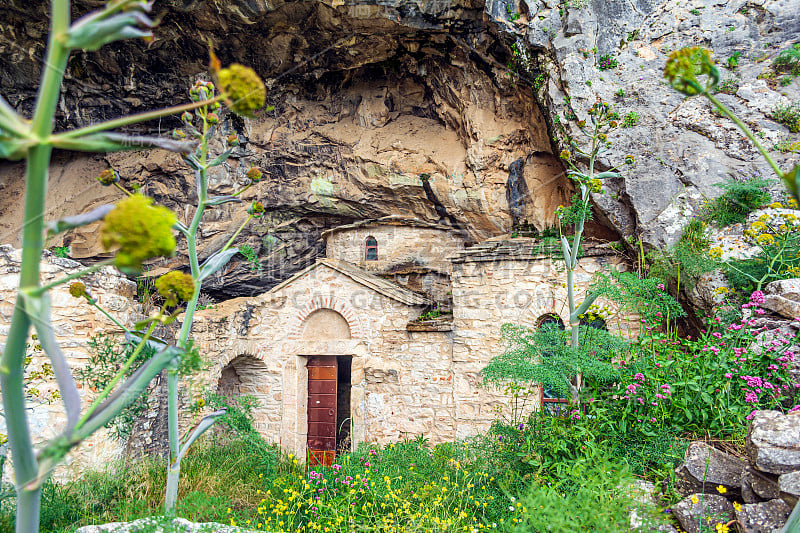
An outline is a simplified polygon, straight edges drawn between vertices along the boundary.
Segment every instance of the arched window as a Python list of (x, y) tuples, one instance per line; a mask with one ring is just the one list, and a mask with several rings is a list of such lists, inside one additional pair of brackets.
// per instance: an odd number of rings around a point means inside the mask
[(365, 260), (369, 261), (373, 261), (378, 260), (378, 246), (377, 241), (374, 237), (370, 236), (366, 238), (365, 247)]
[(547, 325), (553, 325), (550, 327), (556, 327), (561, 330), (565, 330), (565, 325), (563, 321), (559, 316), (554, 313), (550, 313), (543, 315), (537, 319), (537, 329)]

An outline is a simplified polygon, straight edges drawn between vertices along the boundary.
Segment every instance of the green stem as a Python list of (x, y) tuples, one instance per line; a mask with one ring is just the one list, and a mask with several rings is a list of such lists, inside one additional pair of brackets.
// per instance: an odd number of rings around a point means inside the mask
[(746, 124), (734, 114), (710, 93), (704, 92), (704, 96), (717, 106), (721, 112), (734, 122), (739, 128), (756, 147), (780, 179), (784, 179), (784, 174), (780, 168), (772, 158), (769, 153), (761, 144)]
[(109, 259), (58, 279), (46, 285), (30, 291), (30, 296), (39, 296), (47, 292), (47, 291), (72, 280), (89, 274), (114, 263), (114, 259)]
[[(203, 134), (200, 149), (200, 156), (197, 188), (198, 196), (198, 205), (192, 220), (187, 236), (187, 252), (195, 288), (194, 293), (187, 305), (177, 343), (181, 349), (185, 349), (191, 329), (202, 285), (199, 275), (200, 270), (196, 246), (196, 239), (200, 223), (206, 206), (207, 194), (208, 125), (205, 112), (200, 113), (203, 118)], [(169, 370), (167, 375), (168, 387), (168, 426), (169, 458), (167, 476), (167, 486), (165, 496), (165, 512), (170, 513), (174, 512), (177, 500), (178, 483), (180, 474), (180, 460), (179, 455), (180, 449), (178, 404), (179, 386), (179, 376), (177, 370)]]
[(251, 214), (240, 226), (232, 236), (218, 253), (222, 252), (228, 249), (233, 242), (243, 229), (249, 222), (254, 216)]
[(133, 333), (129, 329), (122, 324), (115, 318), (97, 304), (95, 300), (90, 298), (87, 298), (88, 303), (100, 311), (104, 315), (119, 327), (128, 333)]
[(76, 432), (89, 420), (99, 405), (108, 397), (119, 382), (123, 379), (146, 345), (148, 340), (155, 329), (157, 322), (153, 321), (150, 325), (147, 331), (134, 351), (123, 366), (106, 386), (99, 396), (95, 399), (87, 411), (77, 424), (75, 428)]
[(213, 99), (156, 110), (141, 113), (123, 117), (58, 134), (58, 137), (69, 139), (79, 137), (84, 135), (106, 131), (129, 125), (135, 124), (180, 113), (197, 109), (222, 100), (222, 96), (218, 96)]
[[(15, 471), (17, 494), (16, 533), (38, 533), (41, 489), (26, 489), (25, 485), (36, 479), (38, 470), (25, 409), (24, 380), (24, 361), (27, 338), (31, 323), (25, 311), (22, 296), (18, 293), (14, 312), (2, 358), (2, 365), (8, 372), (0, 375), (0, 380), (9, 441)], [(44, 224), (43, 220), (47, 188), (48, 170), (52, 148), (46, 145), (39, 144), (29, 149), (26, 173), (26, 191), (22, 243), (23, 248), (20, 272), (20, 291), (38, 287), (39, 283), (41, 254), (44, 246)], [(31, 133), (39, 139), (46, 139), (52, 131), (53, 120), (68, 54), (58, 41), (58, 36), (67, 31), (70, 21), (70, 6), (68, 0), (51, 0), (51, 26), (45, 67), (39, 89), (36, 108), (31, 126)]]

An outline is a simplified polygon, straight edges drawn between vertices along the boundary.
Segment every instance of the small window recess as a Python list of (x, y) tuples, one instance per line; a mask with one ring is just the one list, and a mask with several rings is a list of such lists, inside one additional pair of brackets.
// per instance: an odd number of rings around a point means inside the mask
[(377, 241), (373, 236), (368, 236), (365, 242), (365, 261), (378, 261), (378, 246)]

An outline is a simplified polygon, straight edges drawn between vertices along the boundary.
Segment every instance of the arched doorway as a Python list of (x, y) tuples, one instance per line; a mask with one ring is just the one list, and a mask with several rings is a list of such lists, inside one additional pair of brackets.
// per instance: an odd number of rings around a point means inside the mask
[(265, 429), (268, 398), (270, 387), (268, 379), (268, 369), (265, 363), (258, 358), (248, 355), (240, 355), (233, 359), (221, 369), (220, 376), (217, 382), (216, 393), (224, 398), (230, 406), (240, 398), (246, 396), (252, 397), (258, 402), (252, 412), (255, 429), (261, 431)]

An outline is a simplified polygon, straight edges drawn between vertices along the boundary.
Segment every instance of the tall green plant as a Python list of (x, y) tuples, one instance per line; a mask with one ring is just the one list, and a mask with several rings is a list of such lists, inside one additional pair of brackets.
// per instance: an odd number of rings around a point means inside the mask
[[(49, 164), (53, 149), (101, 152), (162, 148), (185, 154), (187, 161), (207, 170), (210, 161), (195, 162), (197, 152), (186, 142), (149, 137), (136, 137), (110, 131), (114, 129), (187, 111), (204, 108), (224, 99), (233, 111), (249, 115), (264, 104), (265, 88), (254, 72), (236, 64), (225, 70), (214, 64), (222, 92), (218, 97), (212, 94), (185, 105), (120, 118), (54, 134), (55, 113), (69, 54), (74, 50), (96, 50), (107, 43), (130, 38), (152, 38), (153, 21), (147, 16), (152, 5), (142, 0), (111, 0), (104, 8), (71, 22), (69, 0), (51, 0), (51, 19), (47, 54), (32, 119), (25, 119), (0, 97), (0, 156), (5, 159), (26, 159), (26, 190), (19, 289), (0, 365), (0, 384), (15, 475), (17, 496), (16, 531), (20, 533), (38, 532), (42, 483), (70, 449), (104, 426), (139, 395), (155, 375), (168, 366), (173, 376), (182, 356), (189, 352), (187, 340), (191, 317), (190, 312), (177, 347), (158, 343), (156, 354), (123, 382), (128, 363), (83, 414), (76, 383), (56, 339), (50, 321), (50, 290), (111, 263), (127, 272), (137, 272), (146, 260), (174, 253), (173, 227), (194, 243), (198, 224), (186, 229), (166, 208), (151, 206), (151, 200), (134, 194), (114, 206), (104, 206), (84, 215), (68, 217), (45, 225), (44, 218)], [(31, 327), (35, 329), (41, 345), (49, 358), (65, 408), (67, 423), (63, 431), (35, 452), (26, 410), (24, 371), (26, 344)], [(103, 244), (118, 251), (113, 259), (42, 285), (40, 281), (40, 263), (46, 231), (52, 235), (103, 219)], [(133, 336), (139, 341), (129, 360), (132, 365), (148, 342), (156, 325), (175, 318), (160, 311), (143, 325), (148, 331)], [(228, 254), (217, 254), (202, 267), (192, 263), (193, 284), (199, 286), (198, 274), (207, 276), (225, 265)], [(78, 283), (70, 291), (80, 297), (87, 296)], [(176, 285), (164, 282), (164, 289), (169, 292)], [(214, 199), (200, 198), (203, 207)], [(199, 289), (189, 298), (196, 304)]]
[[(616, 167), (597, 173), (597, 163), (600, 156), (612, 147), (607, 135), (618, 127), (618, 122), (610, 117), (611, 110), (609, 103), (597, 102), (588, 110), (591, 126), (582, 120), (575, 123), (578, 129), (588, 140), (588, 147), (585, 151), (575, 140), (570, 143), (574, 153), (564, 149), (559, 156), (570, 166), (567, 174), (577, 187), (578, 192), (573, 199), (572, 205), (568, 208), (558, 207), (557, 214), (559, 221), (559, 231), (563, 257), (566, 264), (569, 316), (569, 324), (571, 328), (571, 345), (578, 348), (580, 316), (586, 312), (600, 294), (589, 292), (582, 303), (578, 304), (575, 297), (574, 277), (578, 262), (585, 223), (591, 216), (590, 193), (601, 193), (603, 179), (620, 177)], [(574, 228), (571, 236), (565, 235), (563, 231), (567, 227)], [(628, 156), (625, 163), (633, 164), (633, 156)], [(586, 163), (584, 168), (582, 161)]]

